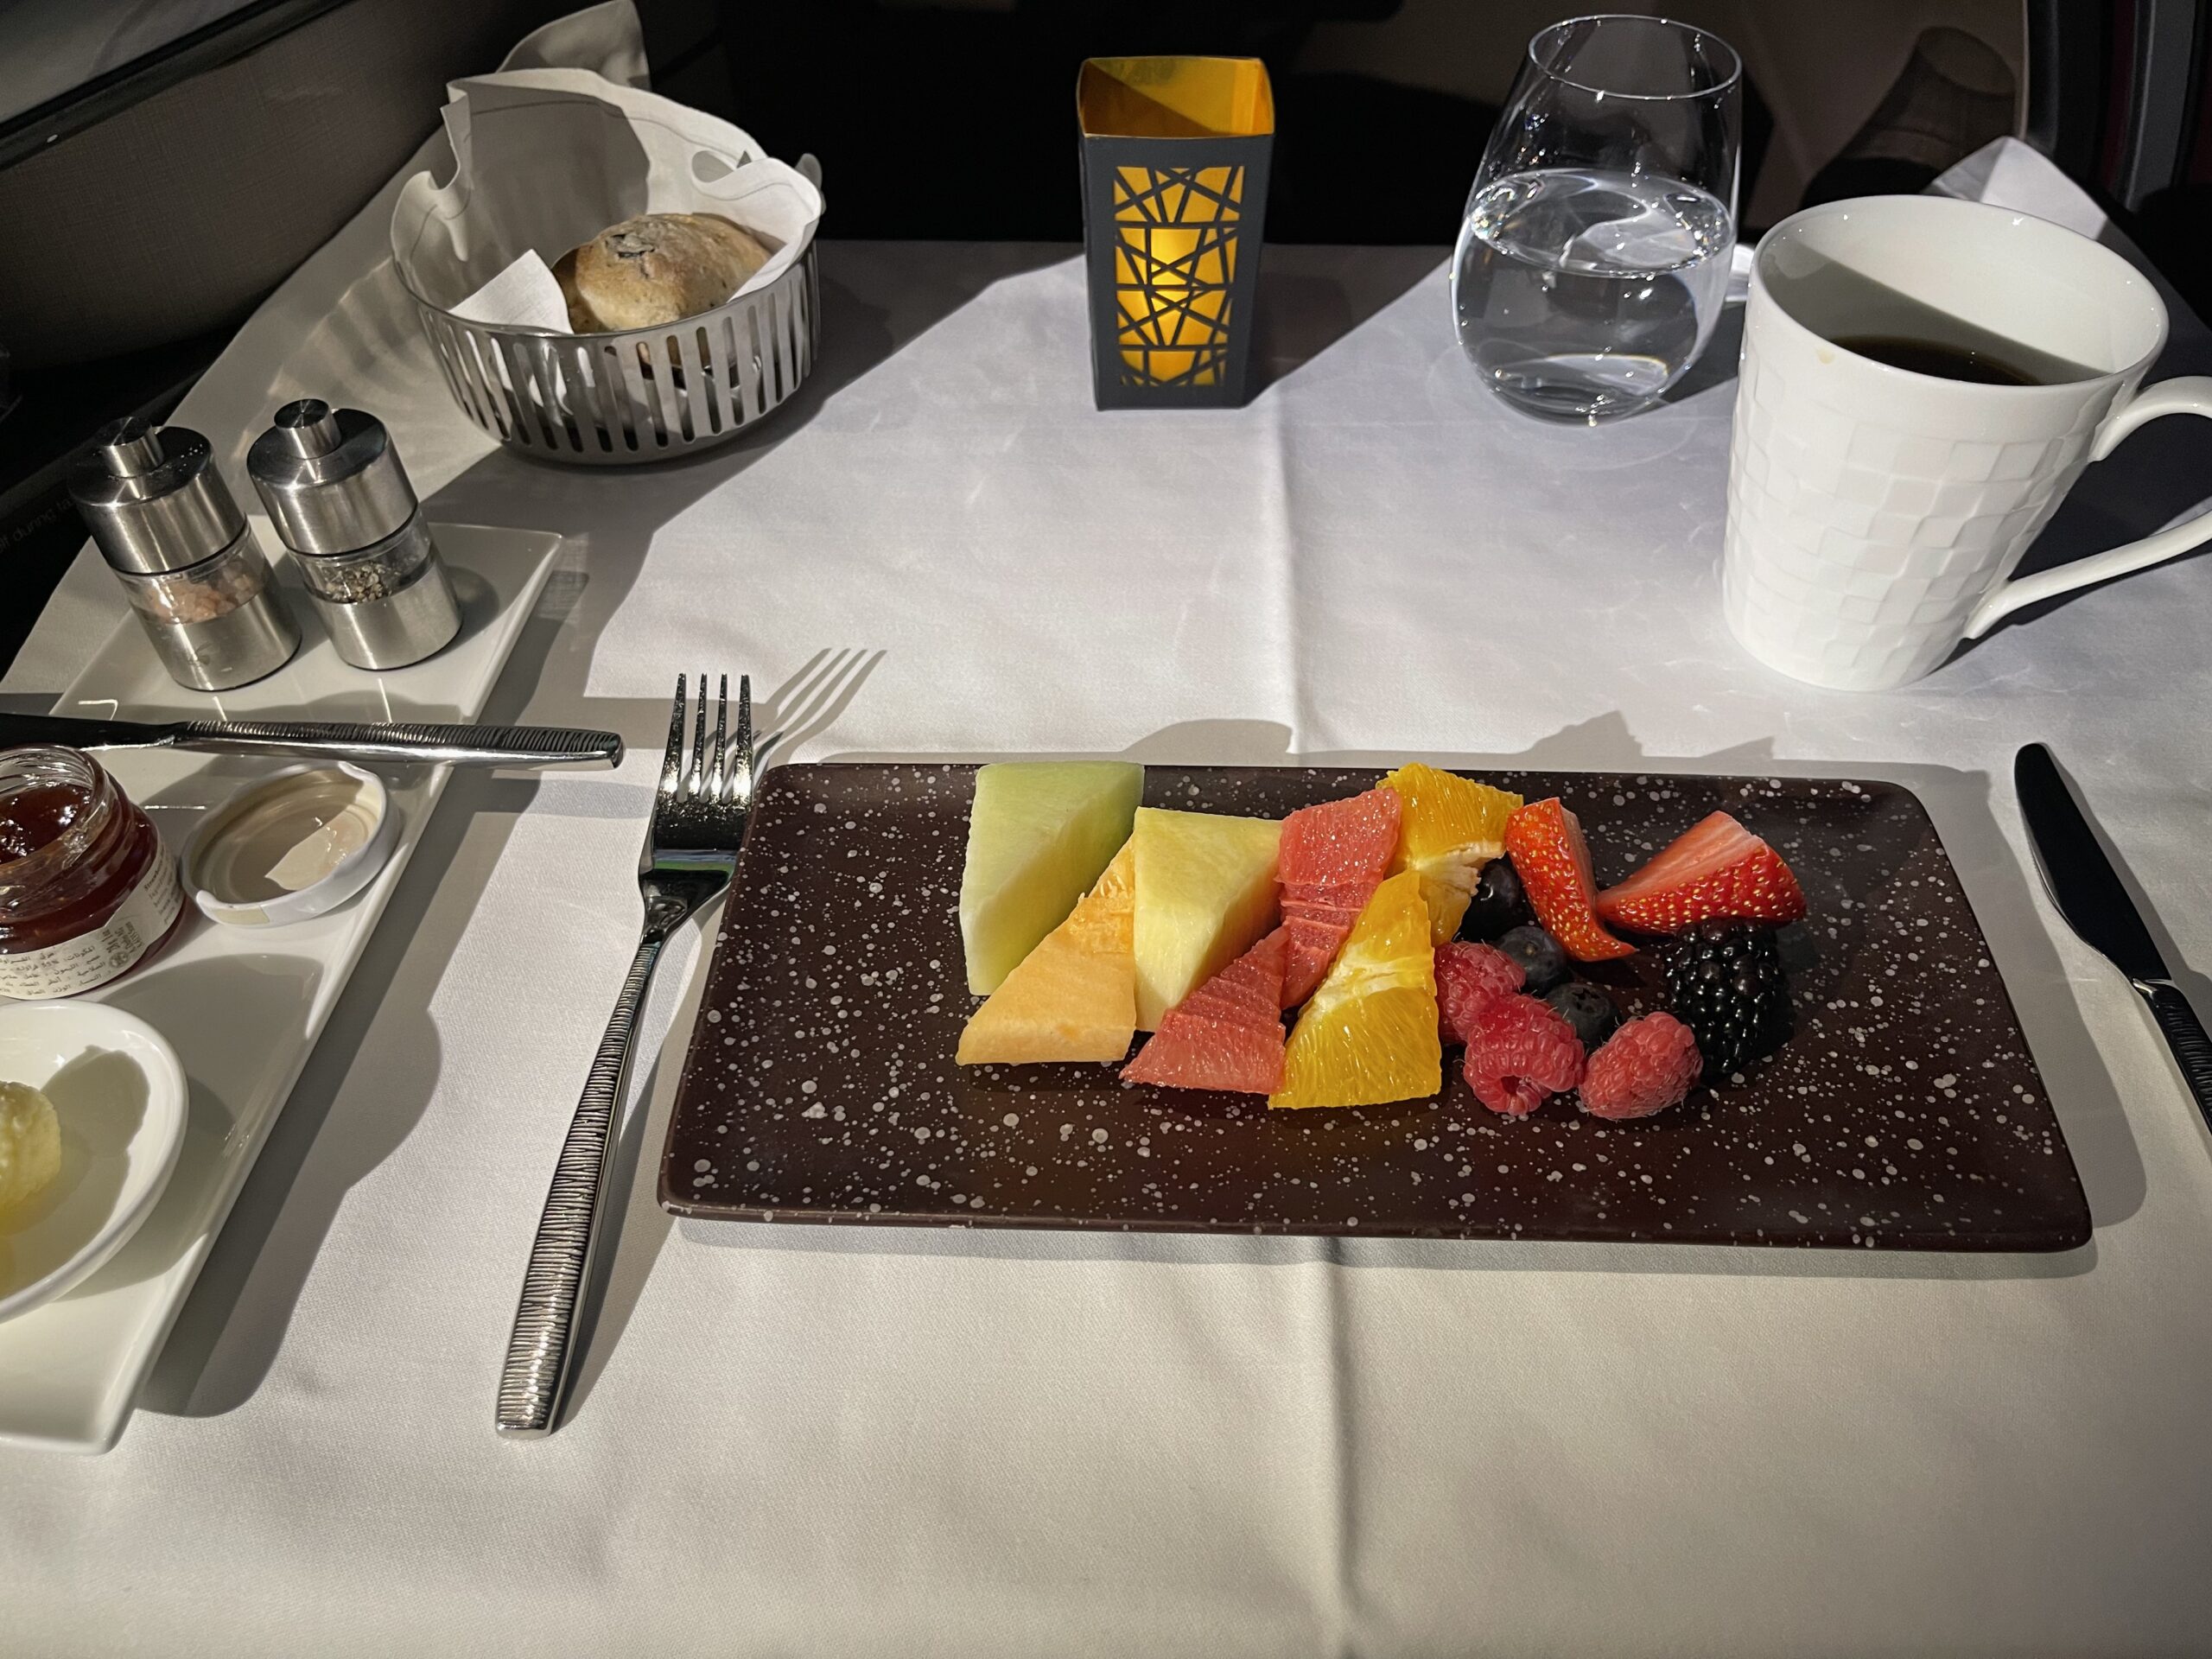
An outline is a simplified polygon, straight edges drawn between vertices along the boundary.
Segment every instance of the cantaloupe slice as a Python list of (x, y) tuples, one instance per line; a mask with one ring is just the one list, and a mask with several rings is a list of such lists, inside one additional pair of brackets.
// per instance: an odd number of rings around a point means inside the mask
[(1131, 841), (1135, 849), (1136, 1021), (1139, 1029), (1155, 1030), (1162, 1015), (1245, 950), (1274, 925), (1277, 912), (1275, 880), (1280, 821), (1146, 808), (1137, 810)]
[(986, 765), (977, 771), (960, 895), (960, 921), (969, 988), (976, 995), (990, 995), (1046, 936), (1059, 925), (1129, 837), (1143, 783), (1143, 767), (1126, 762), (1014, 762)]
[(958, 1064), (1021, 1064), (1055, 1061), (1120, 1061), (1128, 1052), (1135, 1031), (1134, 842), (1127, 842), (1070, 915), (1015, 967), (967, 1023), (956, 1052)]

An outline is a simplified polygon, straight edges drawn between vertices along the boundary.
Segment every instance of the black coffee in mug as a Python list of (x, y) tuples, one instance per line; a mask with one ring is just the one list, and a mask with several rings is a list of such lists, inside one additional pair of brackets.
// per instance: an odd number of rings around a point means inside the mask
[(2212, 378), (2179, 377), (2141, 392), (2140, 381), (2167, 336), (2167, 312), (2155, 286), (2119, 254), (2050, 221), (1983, 203), (1933, 196), (1880, 196), (1829, 202), (1801, 211), (1766, 233), (1754, 255), (1734, 415), (1722, 588), (1729, 626), (1756, 658), (1780, 671), (1837, 690), (1870, 691), (1910, 683), (2018, 608), (2143, 568), (2212, 540), (2212, 512), (2113, 550), (2018, 575), (2027, 549), (2089, 461), (2148, 420), (2179, 412), (2212, 416)]
[(1859, 355), (1893, 367), (1934, 377), (1981, 385), (2031, 385), (2053, 384), (1986, 349), (1935, 340), (1901, 335), (1855, 335), (1838, 338), (1834, 343)]

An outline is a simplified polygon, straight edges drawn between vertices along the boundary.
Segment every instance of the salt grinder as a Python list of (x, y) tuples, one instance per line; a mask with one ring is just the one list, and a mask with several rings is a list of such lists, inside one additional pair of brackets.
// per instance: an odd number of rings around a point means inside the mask
[(371, 414), (308, 397), (283, 406), (249, 450), (248, 472), (280, 537), (296, 555), (310, 598), (343, 660), (372, 671), (397, 668), (420, 661), (447, 645), (460, 630), (460, 613), (447, 572), (385, 424)]
[(101, 554), (118, 576), (164, 667), (179, 683), (198, 690), (219, 691), (260, 679), (289, 661), (301, 639), (263, 555), (213, 461), (208, 439), (194, 430), (175, 425), (156, 429), (136, 416), (109, 423), (96, 435), (92, 453), (72, 469), (68, 489)]

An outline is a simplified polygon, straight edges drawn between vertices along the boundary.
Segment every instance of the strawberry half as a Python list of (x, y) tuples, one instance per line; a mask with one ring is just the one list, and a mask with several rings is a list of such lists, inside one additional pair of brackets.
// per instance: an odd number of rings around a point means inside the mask
[(1715, 811), (1672, 842), (1632, 875), (1597, 896), (1596, 910), (1606, 923), (1645, 932), (1675, 934), (1707, 919), (1740, 919), (1781, 923), (1796, 920), (1807, 913), (1806, 899), (1792, 872), (1776, 850), (1725, 811)]
[(1576, 817), (1555, 798), (1525, 804), (1509, 817), (1503, 836), (1505, 848), (1539, 920), (1575, 959), (1588, 963), (1633, 955), (1635, 947), (1608, 932), (1598, 917), (1596, 889), (1587, 851)]

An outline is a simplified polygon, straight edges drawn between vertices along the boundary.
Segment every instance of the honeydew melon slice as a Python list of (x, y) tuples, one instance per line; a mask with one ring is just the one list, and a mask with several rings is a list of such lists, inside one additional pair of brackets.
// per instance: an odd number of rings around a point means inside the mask
[(1129, 838), (1143, 784), (1143, 767), (1127, 762), (1010, 762), (985, 765), (977, 771), (960, 897), (960, 920), (969, 989), (988, 996), (1065, 919)]

